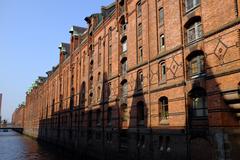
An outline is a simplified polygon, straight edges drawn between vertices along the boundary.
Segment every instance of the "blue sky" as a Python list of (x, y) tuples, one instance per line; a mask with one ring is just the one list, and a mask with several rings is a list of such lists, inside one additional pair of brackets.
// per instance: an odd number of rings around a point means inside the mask
[(21, 102), (25, 101), (25, 93), (33, 81), (39, 76), (46, 76), (45, 72), (51, 69), (52, 66), (58, 64), (59, 57), (58, 56), (58, 45), (62, 42), (69, 42), (70, 35), (68, 31), (72, 25), (76, 25), (86, 27), (85, 17), (93, 13), (100, 12), (101, 6), (111, 4), (115, 0), (0, 0), (0, 93), (3, 93), (2, 116), (8, 120), (11, 120), (12, 113), (18, 105)]

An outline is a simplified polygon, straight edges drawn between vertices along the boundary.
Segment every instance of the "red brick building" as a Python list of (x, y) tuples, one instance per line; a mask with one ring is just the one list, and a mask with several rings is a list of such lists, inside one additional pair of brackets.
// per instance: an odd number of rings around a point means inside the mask
[(24, 126), (24, 132), (29, 135), (73, 149), (78, 150), (81, 154), (95, 155), (104, 159), (122, 158), (137, 159), (188, 159), (237, 159), (240, 140), (240, 130), (239, 126), (240, 110), (240, 21), (239, 13), (240, 7), (240, 0), (140, 0), (119, 0), (101, 9), (101, 13), (94, 14), (84, 19), (88, 24), (88, 28), (73, 26), (70, 30), (71, 40), (69, 44), (65, 43), (60, 44), (59, 65), (47, 72), (47, 77), (40, 77), (31, 91), (27, 93)]
[(24, 121), (25, 105), (23, 104), (19, 105), (18, 107), (14, 112), (12, 116), (12, 126), (15, 128), (24, 128)]

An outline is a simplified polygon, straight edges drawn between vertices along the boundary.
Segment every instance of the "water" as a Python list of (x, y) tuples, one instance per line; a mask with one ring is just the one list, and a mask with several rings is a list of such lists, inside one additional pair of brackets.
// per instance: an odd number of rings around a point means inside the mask
[[(78, 159), (75, 157), (74, 159), (73, 154), (72, 154), (68, 152), (50, 145), (46, 144), (41, 144), (34, 140), (28, 137), (22, 135), (11, 130), (7, 131), (9, 132), (1, 132), (0, 130), (0, 160), (67, 160)], [(79, 158), (78, 158), (80, 160), (84, 160)]]

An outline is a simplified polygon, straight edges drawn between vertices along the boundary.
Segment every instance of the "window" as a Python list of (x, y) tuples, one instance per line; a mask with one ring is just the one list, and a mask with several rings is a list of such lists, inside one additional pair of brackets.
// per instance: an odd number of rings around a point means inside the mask
[(107, 110), (107, 123), (108, 125), (112, 125), (112, 108), (110, 106)]
[(200, 0), (185, 0), (186, 12), (187, 12), (196, 7), (196, 5), (197, 7), (200, 2)]
[(201, 21), (197, 21), (193, 23), (187, 28), (187, 35), (188, 43), (190, 43), (196, 40), (201, 38), (202, 36), (202, 26)]
[(101, 51), (102, 39), (103, 38), (99, 37), (98, 42), (98, 64), (100, 67), (101, 63)]
[(90, 77), (89, 84), (90, 85), (89, 88), (90, 90), (93, 89), (93, 77)]
[[(89, 74), (92, 74), (93, 73), (93, 63), (92, 63), (89, 65)], [(92, 61), (93, 62), (93, 61)]]
[(138, 26), (137, 32), (138, 31), (137, 35), (139, 38), (142, 34), (142, 23), (139, 23)]
[(54, 112), (55, 104), (55, 99), (53, 99), (52, 102), (52, 108), (51, 112), (53, 113), (51, 113), (53, 116)]
[(86, 52), (84, 50), (83, 55), (83, 68), (82, 71), (83, 69), (82, 73), (84, 77), (85, 75), (85, 60)]
[(93, 93), (90, 93), (89, 98), (89, 104), (92, 104), (93, 102)]
[(197, 88), (196, 88), (191, 91), (190, 91), (189, 95), (192, 103), (191, 110), (190, 112), (191, 116), (196, 117), (206, 117), (208, 115), (208, 111), (205, 100), (206, 93), (204, 89), (199, 87)]
[(127, 59), (125, 58), (122, 62), (121, 67), (122, 75), (125, 75), (127, 72)]
[(81, 86), (80, 94), (80, 98), (79, 101), (80, 107), (84, 107), (85, 105), (85, 82), (83, 82)]
[(166, 66), (165, 62), (160, 62), (159, 65), (159, 74), (160, 72), (159, 76), (160, 82), (167, 80), (166, 79)]
[(110, 78), (112, 75), (112, 46), (113, 45), (109, 44), (109, 53), (108, 57), (109, 55), (108, 60), (108, 64), (109, 62), (108, 67), (108, 73), (110, 74), (108, 74)]
[(163, 33), (161, 36), (160, 34), (160, 51), (162, 51), (165, 47), (165, 38)]
[(140, 69), (140, 71), (138, 71), (137, 78), (137, 84), (138, 86), (137, 87), (139, 90), (143, 88), (143, 84), (144, 76), (143, 78), (143, 73)]
[(110, 60), (109, 65), (109, 69), (108, 67), (109, 73), (109, 77), (112, 77), (112, 62)]
[(71, 88), (71, 92), (70, 103), (70, 110), (73, 110), (74, 106), (74, 88)]
[(144, 103), (141, 101), (137, 103), (137, 124), (140, 125), (144, 125)]
[(163, 8), (160, 8), (159, 11), (159, 25), (163, 25), (164, 23), (164, 12)]
[(138, 63), (142, 63), (143, 61), (143, 50), (142, 45), (140, 48), (139, 46), (138, 55)]
[(159, 147), (158, 147), (160, 151), (163, 151), (164, 149), (164, 140), (163, 136), (159, 136), (159, 141), (158, 139), (159, 143)]
[(98, 72), (98, 76), (97, 81), (100, 82), (101, 76), (101, 72)]
[(159, 100), (159, 116), (160, 122), (161, 124), (162, 120), (167, 120), (169, 116), (168, 102), (168, 98), (166, 97), (161, 97)]
[(197, 76), (203, 73), (204, 73), (204, 56), (202, 52), (200, 51), (195, 52), (191, 53), (187, 58), (189, 67), (188, 65), (188, 76), (190, 77)]
[(98, 39), (98, 49), (101, 49), (102, 39), (100, 36)]
[(125, 34), (127, 27), (127, 23), (126, 25), (125, 21), (124, 19), (124, 24), (122, 24), (121, 29), (122, 32), (121, 32), (123, 36)]
[(107, 86), (107, 97), (110, 97), (111, 95), (111, 88), (112, 86), (110, 81)]
[(101, 96), (100, 98), (101, 94), (101, 87), (98, 87), (97, 92), (97, 99), (100, 100)]
[(109, 35), (109, 40), (113, 39), (112, 38), (112, 27), (110, 27), (109, 30), (108, 37)]
[(128, 89), (127, 91), (128, 87), (127, 81), (125, 81), (122, 85), (122, 97), (126, 97), (128, 93)]
[(168, 135), (166, 138), (166, 151), (169, 152), (171, 151), (170, 142), (170, 137)]
[(127, 40), (125, 40), (122, 44), (122, 51), (123, 53), (127, 51)]
[[(71, 84), (73, 87), (74, 83), (74, 75), (72, 73), (71, 80)], [(74, 73), (74, 68), (72, 68), (72, 72)]]
[(139, 17), (142, 13), (142, 5), (140, 0), (137, 4), (137, 14)]
[(101, 110), (99, 109), (97, 109), (96, 114), (96, 125), (99, 126), (100, 126), (101, 122)]
[(109, 44), (109, 51), (108, 49), (109, 53), (110, 54), (108, 54), (110, 59), (111, 57), (112, 59), (112, 46), (113, 45)]
[(101, 54), (102, 56), (101, 52), (99, 52), (98, 57), (98, 64), (100, 67), (101, 63)]

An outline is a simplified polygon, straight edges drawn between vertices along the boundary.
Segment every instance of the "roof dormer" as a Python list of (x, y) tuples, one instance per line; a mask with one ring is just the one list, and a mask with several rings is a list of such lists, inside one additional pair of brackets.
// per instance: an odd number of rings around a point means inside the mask
[(60, 51), (60, 65), (70, 54), (70, 45), (66, 43), (60, 43), (59, 47), (58, 47)]

